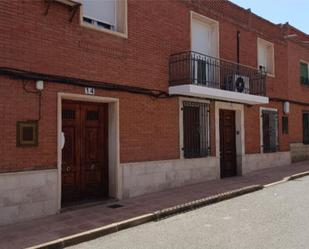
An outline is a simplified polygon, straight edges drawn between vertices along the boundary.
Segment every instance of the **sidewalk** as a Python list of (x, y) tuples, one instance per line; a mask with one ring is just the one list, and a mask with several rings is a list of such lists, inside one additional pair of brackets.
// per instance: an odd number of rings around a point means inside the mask
[(219, 180), (210, 181), (198, 184), (177, 188), (117, 202), (123, 206), (115, 209), (108, 207), (112, 203), (99, 205), (54, 215), (48, 217), (6, 226), (0, 227), (0, 249), (17, 249), (32, 246), (60, 238), (103, 226), (120, 221), (174, 206), (229, 191), (253, 185), (264, 185), (279, 181), (288, 176), (306, 171), (309, 171), (309, 161), (289, 165), (257, 171), (241, 177), (236, 177)]

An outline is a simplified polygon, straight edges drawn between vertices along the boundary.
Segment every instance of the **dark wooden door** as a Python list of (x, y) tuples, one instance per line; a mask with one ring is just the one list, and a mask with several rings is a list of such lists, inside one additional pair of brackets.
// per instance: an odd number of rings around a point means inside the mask
[(100, 197), (107, 196), (108, 192), (108, 160), (107, 156), (108, 150), (107, 128), (108, 120), (108, 112), (107, 105), (78, 102), (64, 101), (62, 111), (62, 128), (65, 138), (65, 144), (62, 153), (62, 202), (69, 202), (95, 198)]
[(235, 117), (235, 111), (227, 110), (220, 110), (220, 159), (221, 177), (228, 177), (237, 175), (236, 156), (236, 140)]

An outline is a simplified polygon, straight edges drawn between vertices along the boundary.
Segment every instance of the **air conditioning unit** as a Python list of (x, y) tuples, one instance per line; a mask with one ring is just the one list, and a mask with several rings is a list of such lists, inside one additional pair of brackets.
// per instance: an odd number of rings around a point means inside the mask
[(227, 90), (243, 93), (250, 93), (250, 81), (249, 77), (236, 74), (231, 75), (227, 76), (227, 80), (225, 88)]

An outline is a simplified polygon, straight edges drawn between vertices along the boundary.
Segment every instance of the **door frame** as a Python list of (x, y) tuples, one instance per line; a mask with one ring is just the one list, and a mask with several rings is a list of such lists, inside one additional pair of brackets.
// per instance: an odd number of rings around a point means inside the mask
[[(236, 157), (237, 171), (237, 175), (242, 175), (242, 161), (243, 157), (245, 154), (245, 137), (244, 114), (244, 106), (243, 104), (239, 104), (226, 102), (222, 102), (216, 101), (215, 104), (215, 123), (216, 129), (215, 127), (216, 133), (216, 156), (220, 161), (220, 114), (219, 116), (220, 109), (233, 110), (235, 111), (235, 118), (236, 138)], [(220, 167), (220, 171), (221, 169), (221, 165), (219, 165)]]
[(62, 101), (67, 100), (84, 102), (101, 103), (108, 103), (108, 169), (109, 197), (117, 198), (122, 200), (122, 177), (123, 173), (120, 164), (120, 153), (119, 130), (119, 99), (117, 98), (106, 97), (96, 96), (91, 96), (79, 94), (65, 93), (58, 93), (57, 98), (57, 158), (58, 180), (58, 192), (57, 200), (58, 206), (58, 211), (62, 210), (61, 209), (61, 200), (62, 174), (61, 176), (62, 168), (62, 154), (61, 143), (62, 121)]

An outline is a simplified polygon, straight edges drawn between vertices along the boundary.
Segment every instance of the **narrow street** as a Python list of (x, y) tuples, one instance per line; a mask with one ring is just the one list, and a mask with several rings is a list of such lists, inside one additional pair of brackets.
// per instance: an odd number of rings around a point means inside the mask
[(151, 248), (156, 249), (160, 248), (165, 249), (173, 248), (182, 249), (194, 248), (195, 249), (249, 249), (301, 249), (308, 248), (309, 242), (309, 215), (308, 211), (309, 207), (309, 177), (305, 177), (296, 180), (266, 188), (264, 190), (256, 192), (216, 204), (190, 212), (182, 214), (163, 220), (136, 227), (71, 247), (70, 249), (147, 249)]

